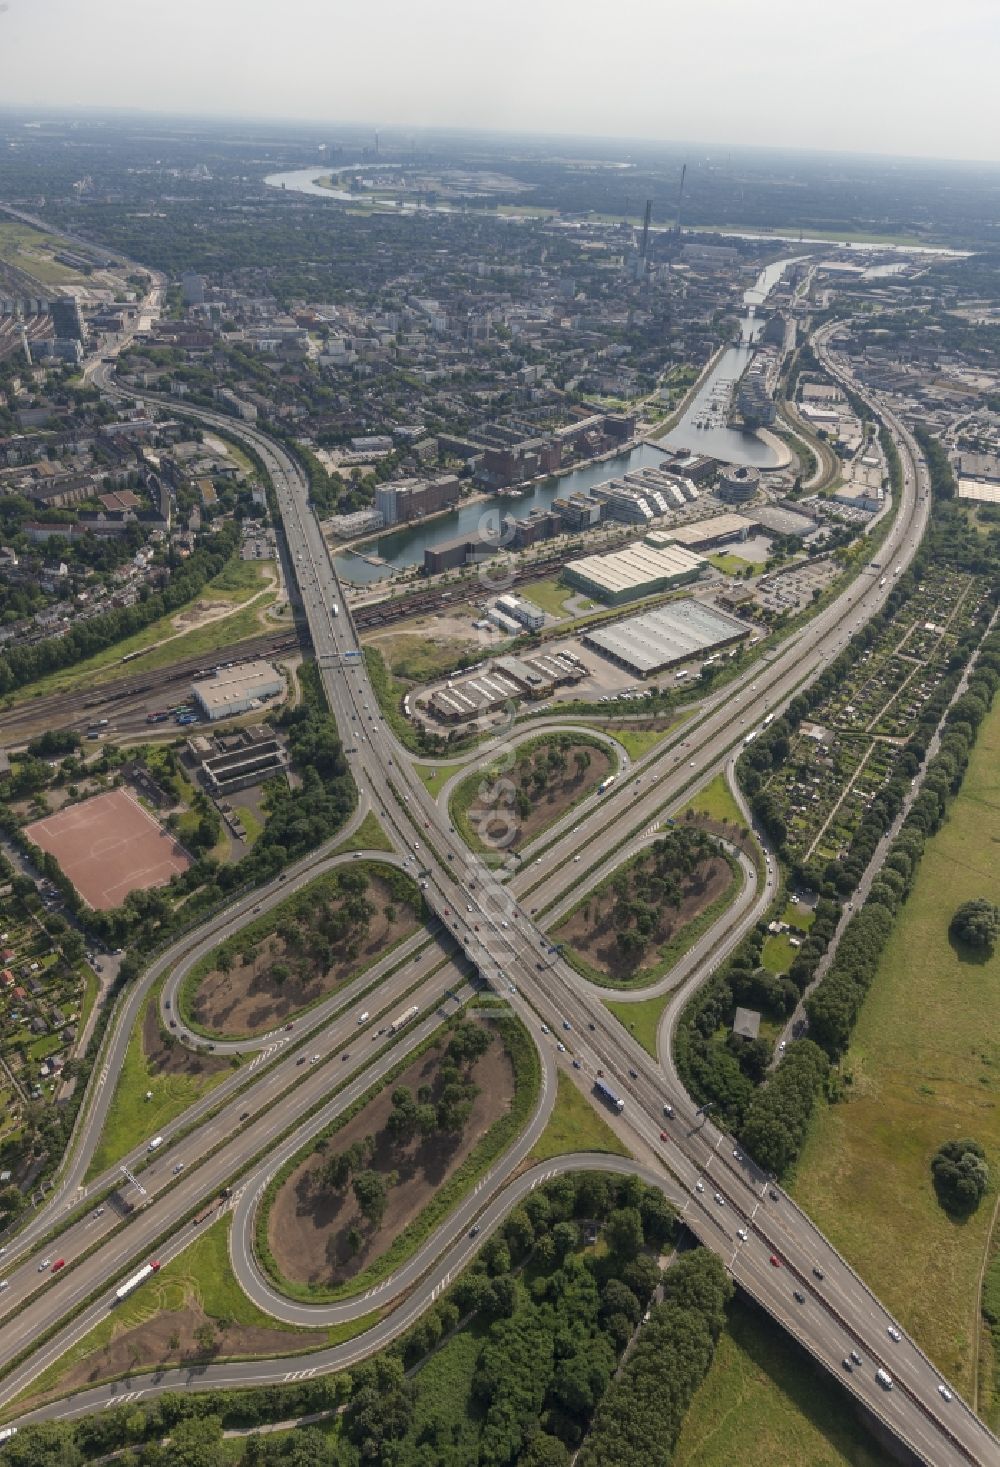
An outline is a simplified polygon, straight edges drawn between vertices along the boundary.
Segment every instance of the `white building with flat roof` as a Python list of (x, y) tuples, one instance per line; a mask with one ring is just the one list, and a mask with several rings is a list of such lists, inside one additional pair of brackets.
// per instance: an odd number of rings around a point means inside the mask
[(639, 542), (611, 554), (590, 556), (569, 562), (563, 573), (567, 582), (597, 599), (613, 605), (656, 593), (696, 579), (705, 564), (703, 558), (676, 544), (658, 547)]
[(285, 687), (284, 678), (272, 664), (261, 660), (230, 668), (219, 669), (211, 678), (192, 683), (191, 695), (208, 721), (214, 721), (246, 712), (260, 703), (282, 693)]

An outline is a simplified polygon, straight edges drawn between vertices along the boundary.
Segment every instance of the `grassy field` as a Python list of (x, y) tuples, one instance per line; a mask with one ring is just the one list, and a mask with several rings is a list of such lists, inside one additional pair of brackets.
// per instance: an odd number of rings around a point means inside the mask
[(338, 854), (358, 850), (392, 850), (392, 846), (373, 811), (369, 811), (355, 833), (344, 842), (336, 847), (333, 854)]
[(418, 623), (419, 632), (398, 632), (369, 639), (380, 651), (392, 675), (418, 685), (432, 681), (453, 672), (465, 657), (478, 652), (480, 644), (471, 637), (435, 637), (429, 622), (425, 625)]
[(791, 945), (788, 934), (783, 934), (769, 936), (763, 945), (762, 958), (763, 966), (773, 973), (780, 975), (787, 973), (796, 955), (796, 950)]
[(656, 1037), (661, 1016), (670, 996), (670, 993), (633, 1003), (604, 1000), (610, 1011), (634, 1036), (654, 1059), (658, 1058)]
[(745, 571), (757, 569), (752, 563), (731, 553), (717, 553), (707, 557), (710, 563), (722, 573), (732, 576), (742, 576)]
[(659, 730), (639, 729), (630, 729), (626, 726), (606, 725), (597, 725), (614, 738), (623, 746), (631, 759), (638, 760), (661, 743), (684, 720), (676, 719), (667, 726)]
[(532, 1151), (529, 1159), (537, 1162), (577, 1151), (595, 1151), (627, 1156), (631, 1153), (604, 1119), (593, 1107), (566, 1073), (560, 1069), (558, 1073), (558, 1088), (556, 1102), (548, 1122)]
[(414, 764), (414, 769), (426, 788), (433, 798), (437, 798), (444, 786), (454, 773), (462, 767), (458, 762), (436, 766)]
[(723, 774), (718, 774), (705, 787), (692, 796), (677, 814), (676, 818), (680, 821), (689, 809), (714, 821), (734, 823), (745, 825), (745, 818), (736, 801)]
[[(801, 1156), (792, 1190), (809, 1213), (898, 1316), (937, 1366), (972, 1400), (979, 1281), (995, 1199), (1000, 1143), (1000, 953), (982, 964), (961, 959), (948, 941), (947, 926), (956, 908), (969, 897), (996, 894), (1000, 880), (1000, 708), (996, 708), (983, 725), (961, 791), (942, 830), (928, 845), (912, 892), (896, 924), (858, 1023), (843, 1067), (852, 1079), (846, 1103), (821, 1111)], [(995, 1183), (977, 1212), (965, 1222), (951, 1221), (936, 1201), (929, 1169), (932, 1156), (944, 1139), (973, 1136), (986, 1147)], [(1000, 1400), (981, 1402), (995, 1425), (1000, 1419)]]
[(525, 597), (551, 616), (561, 619), (565, 616), (563, 605), (569, 596), (573, 594), (572, 589), (554, 579), (544, 579), (526, 584), (521, 589)]
[[(166, 1073), (159, 1075), (151, 1074), (143, 1049), (142, 1034), (145, 1003), (131, 1035), (101, 1138), (87, 1173), (87, 1179), (98, 1175), (147, 1138), (154, 1136), (158, 1131), (226, 1077), (228, 1071), (223, 1069), (199, 1076)], [(152, 1099), (146, 1099), (147, 1092), (152, 1092)]]
[[(233, 610), (204, 625), (179, 635), (175, 619), (185, 613), (183, 608), (155, 622), (138, 633), (73, 666), (62, 669), (32, 683), (4, 701), (6, 706), (58, 691), (72, 691), (85, 686), (164, 667), (180, 659), (214, 651), (264, 631), (260, 615), (276, 600), (276, 590), (267, 588), (271, 565), (266, 562), (244, 562), (235, 557), (201, 592), (196, 602), (229, 604)], [(132, 658), (123, 668), (122, 660), (128, 653), (149, 649), (144, 656)], [(244, 604), (256, 597), (251, 606)]]
[(15, 220), (5, 218), (0, 221), (0, 260), (30, 275), (43, 284), (81, 283), (85, 278), (80, 272), (56, 262), (53, 254), (64, 247), (60, 240)]
[(144, 1324), (163, 1312), (176, 1312), (190, 1303), (198, 1303), (209, 1319), (231, 1326), (258, 1327), (285, 1332), (290, 1336), (288, 1349), (294, 1353), (312, 1346), (318, 1349), (351, 1338), (378, 1320), (377, 1312), (333, 1329), (311, 1330), (285, 1325), (255, 1306), (236, 1282), (229, 1257), (230, 1218), (227, 1214), (209, 1225), (183, 1253), (163, 1265), (161, 1271), (115, 1309), (39, 1376), (29, 1389), (32, 1397), (55, 1389), (70, 1369), (101, 1351), (114, 1336)]
[(675, 1467), (788, 1467), (889, 1467), (891, 1459), (853, 1416), (846, 1399), (834, 1384), (821, 1382), (809, 1360), (783, 1332), (765, 1316), (737, 1299), (730, 1307), (728, 1326), (721, 1336), (711, 1368), (691, 1403), (671, 1461)]

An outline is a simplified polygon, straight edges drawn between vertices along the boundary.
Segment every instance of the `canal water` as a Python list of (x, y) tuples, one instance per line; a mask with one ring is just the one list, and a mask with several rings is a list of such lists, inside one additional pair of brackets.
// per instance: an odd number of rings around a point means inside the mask
[[(641, 444), (630, 451), (600, 463), (587, 464), (562, 477), (552, 477), (529, 487), (523, 494), (467, 504), (427, 521), (409, 524), (366, 543), (361, 554), (348, 551), (333, 556), (338, 576), (357, 584), (367, 584), (387, 577), (397, 570), (423, 563), (424, 549), (466, 534), (471, 535), (485, 524), (497, 528), (497, 515), (525, 518), (532, 510), (548, 508), (555, 498), (583, 490), (622, 474), (626, 469), (663, 464), (663, 452), (651, 444)], [(385, 565), (370, 565), (364, 556), (377, 556)]]
[(680, 421), (660, 442), (665, 448), (689, 451), (710, 456), (728, 464), (751, 465), (763, 469), (774, 468), (779, 461), (777, 454), (756, 434), (727, 427), (726, 418), (733, 387), (750, 362), (754, 346), (763, 324), (755, 318), (755, 309), (764, 302), (792, 259), (783, 259), (768, 265), (744, 294), (743, 301), (748, 313), (740, 322), (741, 344), (726, 349)]

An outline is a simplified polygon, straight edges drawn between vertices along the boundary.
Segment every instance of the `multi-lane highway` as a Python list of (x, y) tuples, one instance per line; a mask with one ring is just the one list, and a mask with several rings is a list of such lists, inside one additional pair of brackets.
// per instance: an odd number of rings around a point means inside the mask
[[(377, 792), (381, 820), (398, 853), (422, 864), (428, 902), (449, 935), (540, 1040), (548, 1074), (557, 1034), (591, 1073), (600, 1065), (626, 1103), (618, 1122), (626, 1126), (638, 1154), (657, 1159), (693, 1233), (722, 1256), (736, 1280), (926, 1463), (994, 1463), (1000, 1460), (1000, 1445), (960, 1399), (944, 1400), (939, 1374), (800, 1210), (697, 1110), (670, 1073), (665, 1075), (554, 950), (535, 918), (644, 832), (688, 791), (727, 763), (745, 730), (779, 707), (841, 648), (854, 626), (878, 609), (886, 594), (873, 577), (860, 576), (840, 597), (717, 700), (669, 746), (638, 762), (609, 794), (592, 800), (546, 839), (545, 859), (506, 882), (472, 857), (410, 768), (409, 757), (381, 716), (359, 652), (357, 637), (296, 462), (263, 434), (206, 411), (197, 415), (247, 439), (262, 457), (272, 478), (318, 665), (360, 789)], [(903, 455), (905, 489), (884, 553), (902, 564), (914, 554), (926, 521), (930, 495), (923, 466), (903, 427), (883, 411)], [(110, 1243), (122, 1268), (137, 1257), (181, 1200), (188, 1211), (219, 1169), (211, 1159), (181, 1176)], [(218, 1141), (229, 1172), (260, 1155), (272, 1117), (242, 1125), (224, 1110), (194, 1135), (203, 1151)], [(466, 1214), (449, 1221), (421, 1263), (425, 1298), (454, 1271), (448, 1250), (462, 1249)], [(83, 1269), (45, 1288), (24, 1313), (29, 1329), (87, 1297)], [(304, 1101), (278, 1057), (267, 1081), (283, 1099), (272, 1108), (285, 1120), (307, 1111)], [(280, 1379), (282, 1361), (219, 1368), (229, 1381)], [(234, 1260), (249, 1232), (253, 1198), (244, 1192), (234, 1221)], [(769, 868), (751, 907), (728, 932), (732, 943), (774, 886)], [(344, 1014), (322, 1031), (330, 1054), (346, 1042)], [(262, 1285), (247, 1251), (244, 1285), (256, 1295)], [(365, 1089), (380, 1072), (373, 1065), (348, 1082)], [(864, 1362), (848, 1374), (842, 1363), (853, 1348)], [(875, 1380), (877, 1367), (889, 1372), (894, 1388), (884, 1391)], [(436, 983), (432, 974), (422, 991), (433, 1008)], [(505, 1164), (491, 1181), (498, 1187), (510, 1172)], [(198, 1377), (207, 1385), (219, 1383), (211, 1370)], [(498, 1217), (505, 1204), (503, 1193), (492, 1204)], [(246, 902), (234, 921), (246, 920)], [(0, 1398), (11, 1398), (6, 1380)]]

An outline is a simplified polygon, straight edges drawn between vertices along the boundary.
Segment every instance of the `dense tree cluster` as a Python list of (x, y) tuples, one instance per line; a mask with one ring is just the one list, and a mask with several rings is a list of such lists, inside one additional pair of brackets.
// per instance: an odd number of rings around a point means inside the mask
[(937, 499), (949, 500), (956, 496), (956, 485), (955, 478), (948, 455), (940, 441), (924, 426), (915, 427), (914, 433), (927, 462), (930, 475), (932, 495)]
[[(675, 1036), (675, 1058), (686, 1087), (703, 1104), (710, 1103), (721, 1124), (738, 1133), (742, 1130), (756, 1087), (766, 1076), (773, 1048), (766, 1040), (750, 1040), (730, 1032), (737, 1006), (761, 1009), (776, 1019), (788, 1018), (811, 979), (837, 925), (840, 909), (837, 902), (822, 897), (815, 906), (812, 927), (803, 938), (787, 976), (779, 977), (762, 966), (763, 947), (768, 933), (763, 922), (745, 937), (728, 963), (691, 998), (683, 1013)], [(796, 1151), (800, 1141), (790, 1135), (788, 1145)], [(719, 1036), (722, 1029), (729, 1031), (724, 1041)]]
[(989, 1174), (984, 1147), (973, 1138), (948, 1140), (938, 1150), (931, 1162), (932, 1179), (942, 1206), (951, 1213), (965, 1215), (975, 1210), (989, 1188)]
[(668, 1462), (692, 1397), (708, 1370), (725, 1318), (725, 1307), (732, 1294), (732, 1285), (719, 1258), (703, 1249), (679, 1258), (664, 1277), (663, 1303), (655, 1307), (622, 1371), (602, 1401), (590, 1433), (577, 1460), (580, 1467), (634, 1467), (638, 1465)]
[(780, 1176), (795, 1159), (803, 1142), (816, 1098), (829, 1072), (829, 1060), (820, 1048), (809, 1039), (792, 1042), (780, 1063), (755, 1093), (749, 1105), (741, 1133), (741, 1140), (756, 1162), (765, 1169)]
[(668, 831), (612, 878), (610, 885), (615, 901), (611, 916), (618, 947), (624, 955), (639, 961), (656, 934), (666, 909), (679, 910), (684, 897), (686, 886), (702, 866), (718, 854), (718, 843), (707, 831), (693, 826), (679, 826)]
[(1000, 908), (985, 898), (976, 898), (963, 903), (953, 915), (949, 928), (950, 933), (957, 941), (978, 952), (992, 955), (1000, 933)]

